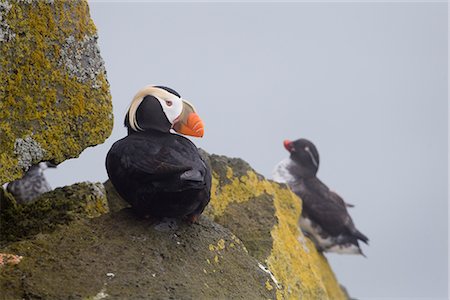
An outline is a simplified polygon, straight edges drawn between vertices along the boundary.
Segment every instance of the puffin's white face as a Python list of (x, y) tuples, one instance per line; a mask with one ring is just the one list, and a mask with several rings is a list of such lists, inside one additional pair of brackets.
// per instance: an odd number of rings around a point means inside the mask
[(183, 108), (183, 100), (175, 95), (164, 90), (159, 88), (155, 88), (150, 95), (154, 96), (160, 103), (163, 110), (169, 122), (173, 125), (176, 119), (181, 115)]
[(136, 114), (138, 108), (145, 96), (150, 95), (156, 98), (159, 102), (168, 120), (172, 125), (172, 128), (176, 131), (183, 134), (199, 137), (203, 137), (203, 123), (195, 111), (194, 107), (187, 101), (161, 88), (149, 85), (140, 90), (133, 99), (129, 109), (129, 124), (134, 131), (143, 130), (137, 123)]

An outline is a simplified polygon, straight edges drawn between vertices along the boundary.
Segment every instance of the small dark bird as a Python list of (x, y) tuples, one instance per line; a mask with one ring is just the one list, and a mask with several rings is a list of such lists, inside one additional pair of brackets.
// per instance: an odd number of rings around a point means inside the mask
[(132, 101), (125, 119), (125, 125), (128, 130), (128, 136), (114, 143), (106, 156), (106, 167), (109, 178), (121, 197), (131, 204), (134, 211), (140, 216), (163, 217), (184, 217), (191, 222), (195, 222), (210, 200), (211, 178), (211, 171), (200, 155), (197, 147), (188, 139), (171, 131), (196, 137), (202, 137), (204, 133), (204, 126), (202, 121), (191, 104), (182, 98), (177, 92), (170, 88), (161, 86), (147, 86), (138, 92)]
[(32, 166), (31, 166), (21, 179), (16, 180), (8, 183), (6, 187), (7, 191), (13, 195), (17, 203), (24, 204), (29, 203), (36, 199), (39, 196), (44, 193), (52, 190), (44, 175), (43, 171), (49, 168), (56, 168), (55, 164), (48, 162), (41, 162), (37, 164)]
[(319, 154), (313, 143), (305, 139), (299, 139), (295, 141), (284, 140), (285, 149), (290, 153), (290, 157), (280, 162), (274, 170), (273, 179), (278, 182), (287, 183), (291, 190), (303, 200), (303, 210), (299, 222), (300, 227), (305, 234), (314, 242), (318, 250), (326, 252), (333, 252), (345, 254), (359, 254), (364, 255), (359, 245), (358, 240), (368, 244), (368, 238), (363, 234), (357, 230), (348, 212), (346, 207), (351, 205), (346, 204), (342, 198), (337, 194), (329, 189), (325, 184), (316, 177), (319, 165)]

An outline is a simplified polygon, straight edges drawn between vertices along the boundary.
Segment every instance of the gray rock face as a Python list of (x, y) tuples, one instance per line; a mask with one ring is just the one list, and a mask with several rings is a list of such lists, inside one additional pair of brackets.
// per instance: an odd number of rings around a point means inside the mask
[(31, 166), (33, 161), (40, 161), (44, 158), (45, 151), (38, 142), (36, 142), (31, 136), (27, 136), (23, 139), (21, 138), (17, 138), (14, 144), (14, 152), (18, 158), (18, 166), (26, 171)]
[(98, 82), (98, 75), (106, 73), (104, 62), (100, 55), (100, 51), (97, 42), (98, 36), (96, 35), (88, 36), (90, 35), (86, 35), (78, 42), (74, 36), (69, 36), (66, 40), (61, 49), (60, 56), (59, 65), (67, 70), (71, 77), (76, 78), (81, 83), (88, 83), (92, 80), (92, 88), (97, 89), (101, 87), (101, 81)]
[(12, 31), (10, 27), (5, 19), (5, 17), (9, 12), (12, 6), (8, 1), (3, 1), (1, 2), (0, 3), (0, 43), (9, 41), (15, 37), (15, 35)]
[(160, 222), (138, 219), (127, 209), (95, 219), (76, 222), (49, 235), (40, 236), (36, 239), (13, 244), (0, 251), (10, 253), (21, 253), (27, 263), (0, 269), (0, 287), (3, 297), (12, 299), (23, 297), (53, 299), (100, 299), (107, 296), (112, 299), (275, 299), (275, 291), (266, 289), (266, 282), (271, 281), (270, 276), (258, 267), (258, 262), (250, 256), (241, 242), (228, 230), (202, 216), (198, 224), (189, 225), (182, 221), (166, 220)]

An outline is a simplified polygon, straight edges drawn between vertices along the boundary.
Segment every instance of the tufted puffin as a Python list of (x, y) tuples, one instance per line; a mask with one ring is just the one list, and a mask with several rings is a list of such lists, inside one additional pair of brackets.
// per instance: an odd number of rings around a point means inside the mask
[(111, 182), (123, 199), (130, 203), (133, 210), (140, 216), (163, 217), (184, 217), (191, 222), (195, 222), (210, 200), (211, 178), (211, 171), (201, 156), (196, 146), (188, 139), (176, 133), (198, 137), (202, 137), (204, 133), (203, 123), (192, 105), (181, 97), (175, 90), (162, 86), (146, 86), (137, 93), (131, 103), (125, 118), (125, 124), (129, 135), (113, 144), (106, 157), (106, 169)]
[(299, 222), (300, 227), (305, 234), (314, 242), (318, 250), (326, 252), (334, 252), (344, 254), (359, 254), (364, 255), (359, 245), (358, 240), (368, 244), (368, 238), (363, 234), (357, 230), (348, 212), (346, 207), (351, 205), (345, 203), (343, 199), (336, 193), (332, 191), (321, 181), (316, 176), (319, 165), (319, 154), (314, 144), (308, 140), (304, 139), (299, 139), (294, 141), (284, 140), (284, 146), (290, 154), (290, 157), (282, 161), (274, 168), (273, 179), (278, 182), (286, 183), (291, 189), (296, 194), (303, 200), (303, 210)]

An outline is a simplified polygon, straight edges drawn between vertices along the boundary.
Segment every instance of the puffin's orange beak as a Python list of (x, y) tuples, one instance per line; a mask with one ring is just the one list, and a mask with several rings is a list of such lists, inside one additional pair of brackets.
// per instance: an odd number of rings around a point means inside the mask
[(177, 132), (186, 135), (197, 137), (203, 137), (204, 133), (204, 126), (203, 122), (196, 112), (191, 104), (184, 100), (183, 101), (183, 110), (180, 116), (174, 124), (173, 129)]
[(184, 122), (180, 122), (178, 126), (174, 126), (174, 129), (179, 133), (186, 135), (197, 137), (203, 137), (204, 133), (204, 126), (203, 122), (198, 115), (194, 112), (191, 112), (187, 117), (187, 119), (185, 123)]

